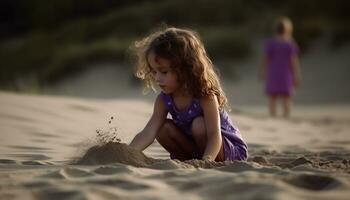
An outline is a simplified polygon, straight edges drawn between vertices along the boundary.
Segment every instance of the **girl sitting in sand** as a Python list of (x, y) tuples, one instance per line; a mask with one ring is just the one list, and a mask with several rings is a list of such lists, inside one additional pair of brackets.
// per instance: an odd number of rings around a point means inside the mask
[(276, 35), (275, 37), (267, 40), (265, 44), (264, 55), (264, 60), (261, 72), (261, 76), (265, 81), (265, 89), (266, 93), (269, 97), (269, 111), (271, 116), (276, 116), (276, 100), (279, 98), (283, 99), (284, 117), (289, 117), (292, 104), (292, 97), (294, 92), (294, 88), (298, 86), (300, 77), (299, 73), (298, 50), (297, 46), (292, 37), (292, 32), (293, 28), (291, 20), (285, 17), (278, 19), (275, 29)]
[[(233, 124), (224, 108), (227, 101), (225, 94), (220, 85), (219, 79), (214, 70), (214, 66), (208, 57), (202, 43), (193, 31), (175, 28), (168, 28), (163, 31), (157, 32), (135, 43), (137, 58), (137, 67), (136, 76), (145, 81), (146, 87), (154, 89), (154, 85), (158, 85), (161, 90), (155, 101), (153, 113), (149, 121), (143, 130), (135, 136), (130, 144), (130, 146), (141, 151), (148, 147), (155, 139), (169, 152), (172, 159), (186, 160), (191, 159), (197, 159), (221, 161), (228, 160), (243, 160), (247, 159), (247, 146), (241, 136), (239, 131)], [(166, 118), (169, 112), (172, 119)]]

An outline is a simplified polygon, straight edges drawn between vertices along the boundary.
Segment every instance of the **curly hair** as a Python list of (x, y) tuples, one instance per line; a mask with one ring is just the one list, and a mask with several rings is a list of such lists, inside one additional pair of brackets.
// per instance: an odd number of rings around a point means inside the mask
[(174, 70), (178, 78), (181, 90), (190, 92), (195, 98), (199, 98), (214, 95), (217, 97), (220, 109), (226, 106), (227, 100), (226, 96), (221, 87), (219, 80), (219, 78), (215, 72), (214, 65), (207, 55), (204, 46), (195, 32), (190, 30), (175, 28), (167, 28), (164, 30), (155, 32), (139, 41), (135, 41), (135, 51), (137, 58), (136, 69), (135, 76), (143, 80), (144, 80), (146, 88), (155, 90), (154, 86), (155, 81), (151, 73), (151, 68), (148, 62), (147, 58), (150, 52), (154, 52), (156, 56), (169, 60), (171, 64), (172, 70)]

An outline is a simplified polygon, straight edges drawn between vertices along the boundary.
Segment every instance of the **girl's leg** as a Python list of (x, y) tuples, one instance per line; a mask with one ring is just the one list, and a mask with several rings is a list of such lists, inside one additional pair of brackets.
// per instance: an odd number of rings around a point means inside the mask
[(193, 141), (192, 141), (179, 130), (174, 124), (172, 120), (168, 119), (164, 122), (164, 124), (163, 125), (158, 132), (156, 136), (157, 141), (175, 158), (184, 161), (182, 160), (192, 159), (193, 157), (194, 152), (196, 151), (196, 147)]
[(278, 98), (274, 95), (270, 95), (272, 96), (269, 96), (269, 110), (270, 116), (275, 117), (276, 115), (276, 98)]
[[(203, 154), (205, 150), (207, 143), (207, 135), (204, 118), (202, 117), (198, 117), (194, 119), (192, 123), (192, 135), (198, 148), (199, 149), (201, 154)], [(219, 152), (215, 160), (218, 161), (223, 161), (225, 160), (224, 155), (224, 150), (223, 148), (224, 144), (225, 143), (221, 142), (221, 147)]]
[(283, 107), (284, 113), (283, 115), (285, 118), (289, 118), (290, 116), (291, 109), (292, 105), (292, 100), (290, 96), (287, 96), (283, 97)]

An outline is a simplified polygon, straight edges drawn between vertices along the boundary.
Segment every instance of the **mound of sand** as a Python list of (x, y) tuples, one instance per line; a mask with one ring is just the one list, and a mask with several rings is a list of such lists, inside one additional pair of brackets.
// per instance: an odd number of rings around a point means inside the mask
[(169, 166), (170, 165), (175, 165), (170, 168), (213, 168), (225, 166), (232, 164), (232, 162), (228, 161), (223, 162), (207, 161), (193, 159), (182, 162), (178, 160), (169, 161), (169, 159), (165, 160), (158, 159), (154, 159), (146, 156), (143, 152), (139, 151), (128, 146), (127, 144), (115, 142), (109, 142), (102, 145), (96, 145), (88, 149), (84, 156), (78, 160), (75, 164), (82, 165), (96, 165), (116, 163), (120, 163), (134, 166), (138, 167), (161, 168), (169, 168)]
[(83, 165), (97, 165), (101, 164), (120, 163), (131, 165), (138, 167), (143, 167), (153, 163), (157, 160), (153, 159), (146, 156), (140, 151), (134, 149), (123, 143), (111, 142), (101, 145), (97, 145), (92, 147), (88, 149), (84, 156), (76, 162), (76, 164)]

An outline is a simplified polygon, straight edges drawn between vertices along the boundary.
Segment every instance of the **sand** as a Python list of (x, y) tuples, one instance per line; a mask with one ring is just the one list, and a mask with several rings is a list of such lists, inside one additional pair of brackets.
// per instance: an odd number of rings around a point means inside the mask
[(133, 166), (140, 167), (147, 167), (147, 165), (154, 163), (156, 160), (148, 157), (141, 152), (131, 148), (127, 144), (121, 143), (114, 142), (110, 142), (100, 145), (96, 145), (88, 149), (82, 158), (80, 158), (72, 164), (83, 165), (100, 165), (105, 164), (120, 163)]
[[(270, 118), (259, 108), (241, 109), (236, 107), (231, 115), (233, 120), (240, 129), (249, 146), (249, 159), (243, 162), (237, 161), (213, 162), (197, 160), (191, 160), (183, 162), (169, 159), (169, 155), (156, 141), (142, 153), (127, 146), (135, 134), (144, 127), (152, 110), (151, 103), (139, 100), (128, 99), (124, 100), (91, 100), (63, 97), (27, 95), (0, 92), (0, 199), (347, 199), (350, 195), (350, 105), (296, 107), (291, 119)], [(121, 141), (107, 142), (98, 138), (95, 130), (100, 130), (118, 137)]]

